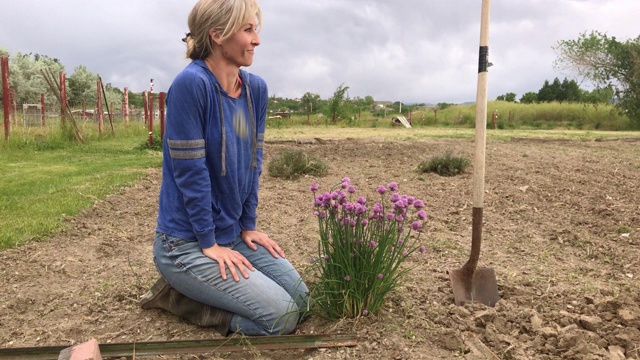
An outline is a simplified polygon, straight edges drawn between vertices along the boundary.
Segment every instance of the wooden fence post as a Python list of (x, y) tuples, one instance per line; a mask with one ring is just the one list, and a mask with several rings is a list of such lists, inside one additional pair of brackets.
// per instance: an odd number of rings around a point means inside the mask
[(84, 122), (86, 119), (86, 100), (83, 98), (82, 97), (81, 104), (81, 109), (82, 113), (81, 116), (81, 120)]
[(159, 122), (160, 120), (161, 134), (161, 141), (164, 137), (165, 119), (165, 103), (166, 93), (164, 92), (160, 92), (159, 96), (159, 101), (160, 117)]
[(100, 80), (98, 78), (97, 83), (97, 106), (98, 126), (99, 134), (102, 135), (103, 131), (103, 120), (102, 99), (102, 85)]
[(5, 140), (8, 140), (9, 136), (10, 122), (10, 98), (9, 100), (10, 92), (10, 87), (9, 70), (8, 57), (0, 57), (0, 65), (2, 77), (3, 101), (4, 124), (5, 136)]
[(145, 90), (143, 98), (144, 114), (144, 122), (146, 126), (148, 123), (148, 92), (146, 91)]
[(66, 75), (64, 72), (60, 72), (59, 76), (60, 84), (60, 112), (61, 120), (66, 126), (66, 113), (67, 115), (66, 108)]
[(41, 112), (41, 123), (42, 127), (45, 127), (46, 123), (45, 125), (45, 98), (44, 93), (42, 93), (40, 94)]
[(149, 102), (148, 100), (149, 107), (149, 146), (151, 147), (153, 144), (153, 123), (154, 119), (153, 102), (153, 92), (149, 92)]
[(17, 90), (13, 89), (11, 91), (12, 109), (11, 107), (12, 113), (12, 119), (13, 119), (12, 123), (14, 127), (17, 126), (17, 121), (18, 123), (17, 116), (17, 96), (16, 91)]
[(124, 114), (123, 113), (125, 124), (128, 124), (129, 120), (129, 98), (128, 100), (129, 91), (128, 87), (125, 87), (124, 90), (124, 104), (123, 108)]

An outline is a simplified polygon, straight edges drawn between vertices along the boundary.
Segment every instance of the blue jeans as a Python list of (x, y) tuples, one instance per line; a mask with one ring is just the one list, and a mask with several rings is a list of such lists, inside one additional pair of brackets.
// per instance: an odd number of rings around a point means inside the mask
[(265, 249), (259, 245), (256, 251), (249, 248), (240, 237), (226, 246), (239, 252), (248, 259), (254, 267), (255, 271), (249, 271), (249, 278), (245, 279), (240, 275), (240, 282), (235, 282), (229, 274), (226, 281), (222, 279), (218, 262), (205, 256), (197, 242), (191, 242), (157, 232), (154, 242), (154, 261), (159, 272), (170, 285), (179, 292), (199, 302), (232, 312), (233, 316), (229, 330), (247, 335), (280, 335), (292, 333), (308, 308), (308, 289), (297, 272), (288, 260), (281, 258), (276, 259)]

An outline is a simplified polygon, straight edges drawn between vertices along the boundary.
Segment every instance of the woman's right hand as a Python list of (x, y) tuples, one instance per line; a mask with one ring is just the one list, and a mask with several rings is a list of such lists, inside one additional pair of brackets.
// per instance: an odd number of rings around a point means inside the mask
[(226, 267), (228, 267), (235, 282), (240, 281), (237, 270), (238, 268), (245, 279), (249, 278), (249, 274), (247, 270), (253, 271), (254, 269), (251, 263), (239, 252), (223, 246), (219, 246), (218, 244), (214, 244), (214, 246), (202, 250), (204, 255), (213, 260), (217, 261), (220, 267), (220, 271), (223, 281), (227, 279)]

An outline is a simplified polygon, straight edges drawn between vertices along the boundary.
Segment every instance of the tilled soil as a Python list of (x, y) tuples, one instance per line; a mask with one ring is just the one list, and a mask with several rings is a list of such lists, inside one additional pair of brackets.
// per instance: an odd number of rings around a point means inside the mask
[[(471, 235), (472, 169), (452, 178), (415, 172), (418, 163), (448, 149), (473, 159), (474, 141), (466, 139), (431, 139), (423, 141), (386, 141), (378, 139), (266, 143), (265, 164), (285, 148), (298, 147), (325, 159), (330, 166), (329, 176), (321, 178), (304, 177), (293, 182), (273, 177), (264, 171), (260, 196), (259, 227), (279, 242), (292, 263), (304, 273), (317, 247), (317, 225), (312, 213), (309, 185), (316, 181), (324, 191), (348, 175), (359, 192), (373, 193), (378, 185), (399, 182), (400, 192), (422, 198), (430, 216), (420, 237), (428, 252), (409, 260), (416, 267), (397, 290), (389, 295), (383, 312), (358, 319), (329, 322), (314, 317), (297, 328), (297, 334), (357, 333), (357, 347), (306, 350), (237, 352), (180, 356), (186, 359), (455, 359), (640, 359), (640, 143), (635, 141), (594, 141), (517, 139), (487, 142), (484, 208), (483, 243), (480, 266), (495, 268), (501, 300), (492, 308), (474, 302), (456, 307), (447, 271), (461, 267), (469, 256)], [(143, 181), (119, 194), (111, 195), (67, 222), (66, 229), (47, 240), (0, 252), (0, 347), (69, 345), (95, 338), (101, 343), (219, 338), (212, 329), (195, 327), (163, 311), (139, 309), (138, 300), (157, 277), (151, 253), (161, 171), (153, 169)]]

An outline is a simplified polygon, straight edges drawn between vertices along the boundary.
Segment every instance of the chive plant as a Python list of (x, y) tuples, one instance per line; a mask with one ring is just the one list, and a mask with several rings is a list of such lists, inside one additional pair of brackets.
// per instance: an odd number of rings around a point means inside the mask
[(314, 277), (312, 281), (312, 296), (318, 314), (333, 319), (344, 317), (352, 318), (377, 313), (383, 306), (386, 295), (395, 288), (411, 268), (401, 266), (404, 261), (415, 252), (425, 253), (425, 247), (419, 244), (420, 231), (422, 224), (427, 218), (424, 202), (411, 196), (398, 193), (398, 184), (394, 182), (377, 188), (378, 201), (372, 204), (364, 197), (355, 195), (356, 191), (349, 178), (345, 178), (329, 192), (318, 193), (318, 185), (314, 183), (309, 187), (314, 195), (314, 216), (318, 219), (319, 231), (318, 256), (313, 259)]

